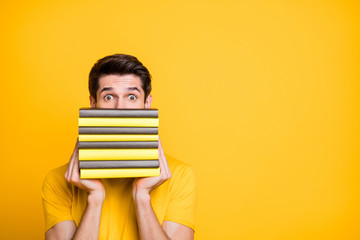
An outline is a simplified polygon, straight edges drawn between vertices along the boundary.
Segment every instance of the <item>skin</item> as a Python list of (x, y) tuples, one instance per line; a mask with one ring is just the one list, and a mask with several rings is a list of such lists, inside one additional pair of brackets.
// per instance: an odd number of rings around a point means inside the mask
[[(194, 233), (192, 229), (186, 226), (170, 221), (164, 221), (161, 226), (152, 208), (150, 200), (150, 192), (157, 187), (166, 181), (171, 178), (171, 173), (159, 138), (159, 152), (160, 176), (156, 177), (136, 178), (133, 184), (132, 194), (135, 205), (140, 238), (145, 240), (152, 239), (160, 240), (163, 239), (193, 239)], [(101, 180), (91, 179), (92, 180), (80, 179), (79, 174), (78, 141), (77, 141), (68, 166), (65, 176), (66, 180), (81, 189), (85, 190), (88, 194), (88, 203), (78, 229), (74, 221), (64, 221), (57, 224), (46, 232), (46, 239), (98, 239), (102, 207), (105, 197), (105, 190)], [(111, 75), (102, 76), (99, 80), (99, 88), (97, 92), (97, 103), (90, 95), (90, 104), (92, 108), (151, 108), (152, 96), (150, 95), (145, 99), (145, 94), (141, 86), (141, 80), (135, 75)]]

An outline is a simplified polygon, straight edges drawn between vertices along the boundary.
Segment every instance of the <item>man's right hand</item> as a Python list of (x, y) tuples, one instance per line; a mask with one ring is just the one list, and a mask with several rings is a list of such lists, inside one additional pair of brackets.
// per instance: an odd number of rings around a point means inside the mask
[(105, 190), (101, 180), (93, 179), (89, 180), (85, 179), (80, 179), (79, 170), (79, 156), (78, 139), (77, 139), (75, 147), (69, 162), (67, 170), (65, 174), (65, 179), (79, 188), (86, 191), (88, 194), (88, 201), (90, 201), (98, 204), (103, 202), (105, 197)]
[(79, 156), (78, 139), (69, 162), (67, 170), (65, 174), (65, 179), (69, 182), (88, 193), (88, 199), (87, 206), (83, 215), (80, 223), (78, 227), (76, 225), (74, 221), (63, 221), (58, 223), (47, 231), (45, 236), (47, 240), (54, 239), (98, 239), (99, 235), (99, 228), (103, 202), (105, 198), (105, 190), (101, 180), (94, 179), (88, 180), (84, 179), (80, 179), (79, 172)]

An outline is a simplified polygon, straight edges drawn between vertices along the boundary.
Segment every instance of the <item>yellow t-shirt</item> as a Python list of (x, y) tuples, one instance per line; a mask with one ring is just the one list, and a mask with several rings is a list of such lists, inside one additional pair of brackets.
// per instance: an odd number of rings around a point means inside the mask
[[(172, 221), (189, 227), (194, 229), (195, 202), (196, 200), (195, 179), (193, 170), (190, 166), (168, 156), (167, 157), (168, 164), (172, 175), (171, 179), (165, 182), (150, 193), (152, 207), (160, 223), (164, 221)], [(135, 178), (120, 178), (116, 179), (102, 179), (105, 189), (105, 199), (103, 204), (100, 227), (99, 239), (139, 239), (135, 208), (132, 196), (132, 183)], [(58, 223), (67, 220), (73, 220), (78, 227), (87, 204), (87, 193), (67, 182), (64, 176), (67, 168), (67, 164), (51, 171), (44, 180), (42, 191), (42, 197), (45, 220), (45, 232)]]

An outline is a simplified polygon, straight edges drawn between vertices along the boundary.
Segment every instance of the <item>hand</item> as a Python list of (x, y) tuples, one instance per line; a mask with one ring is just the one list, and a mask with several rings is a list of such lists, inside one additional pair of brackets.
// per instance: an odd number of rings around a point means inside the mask
[(98, 203), (102, 203), (105, 197), (105, 192), (104, 187), (101, 181), (101, 180), (94, 179), (88, 180), (84, 179), (80, 179), (79, 172), (79, 156), (78, 139), (77, 139), (75, 147), (69, 162), (67, 170), (65, 174), (65, 179), (79, 188), (86, 191), (89, 195), (88, 197), (88, 201), (94, 201)]
[(143, 194), (147, 195), (154, 189), (159, 186), (167, 180), (171, 178), (172, 175), (168, 166), (167, 161), (161, 144), (160, 137), (159, 139), (159, 148), (158, 146), (159, 155), (160, 175), (156, 177), (149, 177), (139, 178), (135, 179), (134, 183), (133, 184), (133, 199), (135, 199), (139, 196), (143, 195)]

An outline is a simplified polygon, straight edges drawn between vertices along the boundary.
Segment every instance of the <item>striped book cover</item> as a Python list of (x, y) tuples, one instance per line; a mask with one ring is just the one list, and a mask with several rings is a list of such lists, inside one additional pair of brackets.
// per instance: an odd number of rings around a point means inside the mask
[(80, 134), (79, 137), (79, 141), (158, 141), (158, 135), (156, 134), (147, 135), (133, 134), (135, 135), (129, 134), (98, 134), (94, 135), (88, 134)]
[(156, 160), (115, 160), (107, 161), (109, 160), (89, 161), (79, 161), (79, 165), (80, 169), (88, 169), (119, 168), (158, 168), (159, 166), (159, 162), (156, 158)]
[(157, 109), (103, 109), (83, 108), (79, 110), (79, 160), (80, 176), (82, 179), (89, 178), (107, 178), (130, 177), (137, 177), (158, 176), (160, 173), (159, 169), (158, 150), (158, 130), (159, 122)]
[(158, 133), (158, 128), (156, 127), (81, 127), (80, 125), (79, 130), (79, 134), (101, 134), (99, 135), (108, 134), (137, 134), (141, 135), (152, 134), (157, 135)]
[(79, 144), (79, 149), (123, 149), (121, 148), (127, 149), (131, 149), (136, 148), (134, 149), (145, 148), (152, 148), (157, 149), (158, 147), (158, 141), (92, 141), (88, 142), (84, 141), (80, 141)]
[(83, 179), (113, 178), (122, 178), (141, 177), (146, 177), (159, 176), (160, 174), (160, 168), (123, 168), (121, 169), (80, 169), (80, 178)]

